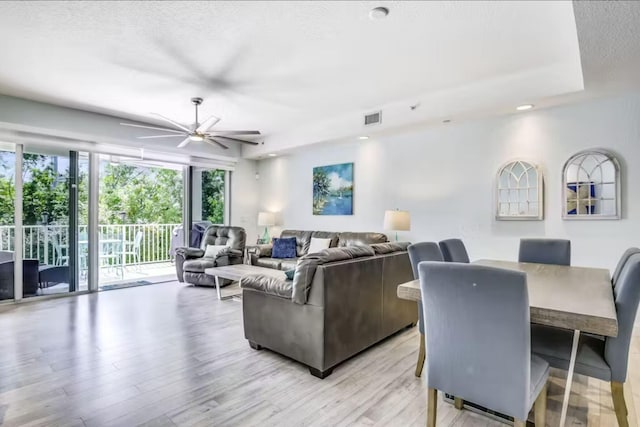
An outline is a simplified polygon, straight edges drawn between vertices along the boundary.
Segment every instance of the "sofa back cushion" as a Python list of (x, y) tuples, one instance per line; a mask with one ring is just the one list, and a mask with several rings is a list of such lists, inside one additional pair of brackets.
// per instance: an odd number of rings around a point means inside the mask
[(384, 243), (388, 241), (387, 237), (385, 234), (374, 232), (339, 232), (338, 235), (338, 247), (352, 246), (356, 246), (369, 245), (377, 243)]
[(302, 256), (306, 254), (308, 250), (312, 233), (311, 231), (299, 230), (283, 230), (280, 236), (282, 238), (287, 238), (296, 237), (296, 254), (298, 257)]
[(292, 301), (296, 303), (301, 304), (306, 304), (313, 279), (318, 266), (334, 262), (349, 260), (356, 258), (374, 256), (375, 254), (374, 250), (367, 246), (353, 246), (355, 247), (333, 248), (325, 249), (320, 252), (303, 256), (297, 263), (293, 283)]
[(407, 249), (410, 244), (409, 242), (391, 242), (387, 243), (378, 243), (370, 245), (370, 246), (374, 251), (377, 255), (387, 254), (396, 252), (407, 251)]
[(223, 246), (227, 246), (233, 249), (244, 251), (246, 243), (246, 234), (244, 229), (240, 227), (235, 227), (212, 225), (205, 230), (201, 240), (200, 248), (206, 251), (207, 245)]

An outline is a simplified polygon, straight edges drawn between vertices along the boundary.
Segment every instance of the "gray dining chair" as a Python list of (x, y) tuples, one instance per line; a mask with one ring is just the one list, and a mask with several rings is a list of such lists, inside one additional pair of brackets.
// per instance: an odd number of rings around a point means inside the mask
[(462, 240), (458, 239), (448, 239), (439, 242), (439, 246), (445, 261), (446, 262), (450, 262), (469, 263), (470, 261), (467, 251), (464, 244)]
[[(415, 280), (419, 278), (418, 269), (418, 264), (423, 261), (436, 261), (443, 262), (444, 259), (438, 244), (434, 242), (422, 242), (409, 245), (407, 248)], [(418, 300), (418, 311), (419, 319), (418, 326), (420, 334), (420, 338), (419, 355), (416, 367), (415, 374), (416, 377), (420, 377), (423, 369), (425, 358), (425, 348), (424, 323), (422, 303)]]
[(628, 261), (631, 256), (637, 253), (640, 253), (640, 248), (635, 247), (631, 247), (624, 252), (620, 259), (612, 276), (612, 284), (615, 288), (623, 268)]
[[(628, 426), (627, 411), (623, 390), (627, 375), (628, 362), (630, 343), (636, 315), (640, 300), (640, 253), (635, 253), (629, 257), (620, 273), (617, 285), (613, 289), (618, 325), (618, 334), (616, 338), (609, 337), (601, 338), (581, 333), (574, 370), (577, 373), (610, 382), (614, 407), (619, 426), (623, 427)], [(566, 330), (540, 325), (532, 325), (532, 348), (534, 353), (547, 360), (552, 367), (566, 370), (569, 366), (573, 336), (573, 332)]]
[(569, 266), (571, 259), (571, 241), (562, 239), (526, 239), (520, 239), (519, 254), (518, 261), (521, 262), (547, 264), (562, 265)]
[(423, 262), (418, 265), (425, 323), (427, 345), (428, 393), (427, 426), (435, 426), (438, 390), (456, 396), (456, 408), (462, 409), (462, 400), (467, 400), (492, 410), (514, 417), (514, 426), (524, 427), (529, 412), (535, 401), (535, 423), (539, 426), (545, 426), (546, 394), (549, 365), (545, 360), (531, 353), (529, 308), (526, 273), (471, 264)]

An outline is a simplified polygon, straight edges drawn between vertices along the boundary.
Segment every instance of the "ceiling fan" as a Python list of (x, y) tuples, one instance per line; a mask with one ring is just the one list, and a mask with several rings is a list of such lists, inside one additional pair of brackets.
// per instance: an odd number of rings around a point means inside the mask
[(193, 141), (203, 141), (210, 144), (219, 146), (225, 149), (230, 148), (224, 143), (229, 142), (239, 142), (252, 145), (258, 145), (258, 142), (232, 137), (232, 135), (260, 135), (260, 132), (255, 130), (230, 130), (210, 131), (210, 129), (222, 119), (212, 116), (200, 124), (198, 120), (198, 107), (202, 104), (203, 98), (195, 97), (190, 99), (195, 107), (195, 123), (192, 129), (168, 118), (156, 113), (152, 114), (171, 124), (176, 129), (149, 126), (127, 123), (120, 123), (120, 125), (140, 128), (158, 130), (170, 133), (169, 134), (145, 136), (138, 137), (138, 139), (168, 138), (175, 137), (187, 137), (176, 146), (179, 148), (183, 148)]

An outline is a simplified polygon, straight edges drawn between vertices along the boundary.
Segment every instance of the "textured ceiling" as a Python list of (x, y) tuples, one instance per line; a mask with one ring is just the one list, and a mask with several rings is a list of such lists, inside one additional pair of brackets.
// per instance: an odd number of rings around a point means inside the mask
[[(189, 97), (198, 96), (206, 98), (200, 114), (221, 116), (220, 129), (255, 128), (267, 134), (268, 145), (248, 150), (254, 157), (266, 152), (361, 133), (360, 119), (365, 112), (383, 108), (383, 127), (506, 112), (519, 103), (532, 102), (541, 107), (640, 88), (640, 1), (523, 2), (264, 2), (260, 1), (222, 2), (44, 2), (0, 2), (0, 93), (24, 98), (152, 122), (152, 111), (189, 123), (194, 119)], [(385, 20), (373, 21), (367, 16), (370, 8), (385, 4), (391, 11)], [(407, 106), (419, 103), (421, 107), (409, 114)]]
[[(203, 115), (214, 114), (223, 118), (219, 128), (256, 128), (272, 135), (306, 123), (316, 123), (350, 112), (366, 112), (388, 103), (419, 99), (423, 104), (448, 98), (456, 100), (456, 104), (428, 114), (453, 114), (466, 107), (464, 88), (487, 105), (553, 95), (583, 89), (573, 11), (570, 2), (172, 2), (45, 2), (0, 2), (0, 93), (142, 120), (152, 120), (148, 113), (154, 111), (189, 123), (193, 117), (189, 97), (204, 96)], [(367, 15), (371, 7), (387, 4), (391, 12), (385, 20), (371, 21)], [(504, 80), (518, 85), (501, 85)]]
[(636, 89), (640, 87), (640, 1), (575, 1), (574, 6), (574, 11), (582, 61), (583, 72), (585, 81), (585, 90), (599, 93), (612, 92), (628, 89)]

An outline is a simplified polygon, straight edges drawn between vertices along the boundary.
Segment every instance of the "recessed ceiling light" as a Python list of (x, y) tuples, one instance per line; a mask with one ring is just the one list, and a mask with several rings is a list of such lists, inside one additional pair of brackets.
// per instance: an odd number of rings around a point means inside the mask
[(385, 7), (377, 7), (372, 9), (369, 13), (369, 15), (370, 19), (374, 20), (378, 20), (383, 19), (389, 14), (389, 9)]
[(365, 140), (369, 139), (369, 137), (367, 136), (362, 135), (364, 136), (359, 136), (358, 139), (361, 140)]
[(522, 111), (528, 110), (533, 108), (535, 106), (532, 104), (523, 104), (525, 105), (521, 105), (515, 108), (517, 109), (515, 110)]
[(446, 119), (442, 121), (442, 123), (446, 123), (444, 124), (449, 123), (451, 122), (451, 119)]
[(269, 153), (268, 156), (270, 157), (274, 157), (277, 155), (274, 153)]

